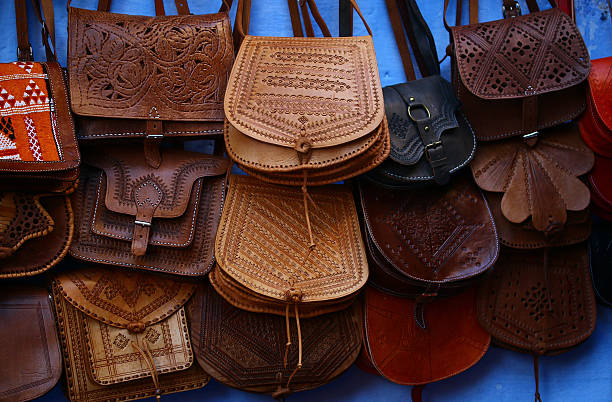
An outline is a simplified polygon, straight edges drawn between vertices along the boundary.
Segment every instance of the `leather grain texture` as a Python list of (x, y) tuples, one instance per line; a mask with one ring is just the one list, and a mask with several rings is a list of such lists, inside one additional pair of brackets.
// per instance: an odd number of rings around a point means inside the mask
[(480, 323), (493, 337), (496, 343), (506, 347), (536, 354), (553, 354), (562, 352), (586, 340), (595, 329), (596, 313), (595, 299), (590, 277), (586, 245), (584, 243), (565, 247), (526, 251), (503, 248), (496, 266), (479, 290), (478, 303), (478, 311)]
[(533, 225), (538, 231), (549, 232), (557, 230), (564, 225), (567, 219), (567, 211), (580, 211), (587, 207), (590, 199), (588, 189), (577, 177), (586, 173), (592, 168), (594, 160), (593, 152), (582, 141), (574, 124), (567, 124), (539, 133), (536, 145), (531, 146), (520, 138), (514, 138), (504, 141), (480, 145), (477, 154), (471, 163), (471, 167), (474, 178), (479, 187), (487, 191), (500, 192), (504, 193), (501, 204), (503, 215), (513, 223), (520, 223), (531, 217)]
[(0, 317), (3, 323), (1, 332), (3, 339), (1, 350), (3, 361), (0, 371), (0, 401), (27, 401), (38, 398), (53, 388), (60, 378), (62, 371), (61, 353), (52, 308), (47, 290), (41, 286), (30, 285), (4, 284), (1, 289), (0, 304)]
[(451, 41), (455, 47), (452, 67), (453, 85), (478, 139), (486, 141), (525, 134), (568, 121), (582, 112), (585, 106), (585, 83), (590, 67), (589, 54), (578, 29), (569, 17), (557, 8), (501, 20), (452, 28)]
[[(207, 284), (202, 284), (194, 297), (191, 327), (193, 346), (198, 362), (212, 377), (224, 384), (247, 391), (263, 393), (274, 393), (280, 385), (285, 383), (291, 374), (298, 360), (298, 347), (295, 341), (295, 323), (290, 323), (294, 339), (288, 351), (287, 364), (283, 363), (287, 339), (285, 319), (276, 315), (252, 313), (235, 307), (226, 301)], [(290, 391), (295, 392), (315, 388), (331, 381), (350, 367), (357, 357), (361, 348), (362, 323), (358, 306), (354, 303), (352, 307), (337, 312), (301, 320), (302, 341), (304, 346), (302, 368), (297, 371), (291, 382)]]
[(388, 380), (402, 385), (417, 385), (430, 383), (450, 377), (466, 370), (478, 362), (489, 348), (491, 337), (479, 324), (476, 309), (476, 293), (473, 287), (458, 295), (428, 303), (423, 307), (426, 328), (420, 327), (415, 320), (414, 311), (417, 303), (411, 299), (395, 297), (368, 287), (365, 293), (364, 326), (364, 348), (374, 369)]
[(588, 78), (589, 86), (589, 97), (586, 110), (579, 120), (579, 126), (582, 137), (592, 150), (598, 154), (612, 159), (612, 57), (592, 60), (592, 67)]
[(303, 192), (298, 189), (267, 184), (247, 176), (231, 175), (228, 193), (215, 243), (215, 256), (221, 269), (242, 286), (261, 296), (267, 297), (282, 305), (293, 299), (296, 294), (300, 302), (305, 304), (336, 300), (353, 295), (367, 282), (368, 268), (352, 193), (348, 187), (339, 185), (310, 189), (309, 196), (315, 201), (310, 218), (315, 246), (309, 249), (309, 235), (304, 219)]
[(224, 194), (224, 178), (229, 162), (224, 158), (179, 150), (163, 149), (161, 165), (156, 169), (148, 165), (140, 148), (124, 146), (119, 149), (98, 148), (86, 158), (87, 164), (82, 170), (81, 185), (74, 195), (77, 233), (70, 253), (75, 257), (94, 262), (186, 275), (204, 275), (213, 267), (213, 242), (220, 217)]

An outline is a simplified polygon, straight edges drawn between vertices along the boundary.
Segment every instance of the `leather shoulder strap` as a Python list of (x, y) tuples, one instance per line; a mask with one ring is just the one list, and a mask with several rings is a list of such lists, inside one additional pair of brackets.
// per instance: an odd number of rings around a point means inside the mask
[[(177, 10), (178, 15), (189, 15), (191, 14), (189, 9), (187, 0), (175, 0), (175, 3)], [(110, 12), (111, 0), (98, 0), (98, 6), (97, 10), (101, 11)], [(165, 16), (165, 10), (163, 0), (155, 0), (155, 8), (157, 16)], [(220, 12), (229, 12), (232, 4), (232, 0), (223, 0), (221, 5)]]
[[(508, 18), (515, 17), (521, 14), (520, 4), (519, 4), (518, 0), (503, 0), (503, 4), (502, 9), (504, 18)], [(469, 2), (470, 24), (474, 24), (478, 23), (478, 0), (470, 0)], [(541, 11), (536, 0), (526, 0), (529, 12), (536, 12)], [(461, 0), (457, 0), (456, 19), (456, 26), (460, 25), (461, 20), (462, 2)], [(444, 10), (443, 15), (445, 28), (450, 32), (450, 26), (447, 21), (446, 14), (449, 2), (449, 0), (444, 0)], [(556, 8), (557, 4), (556, 0), (548, 0), (551, 7)], [(573, 3), (573, 0), (569, 0)]]
[[(34, 12), (42, 27), (41, 31), (43, 44), (45, 48), (47, 61), (56, 61), (55, 48), (55, 35), (54, 12), (52, 0), (32, 0)], [(19, 61), (33, 61), (33, 54), (31, 44), (29, 40), (27, 15), (26, 0), (15, 0), (16, 25), (18, 41), (18, 46), (17, 57)]]
[(17, 55), (18, 61), (33, 61), (33, 55), (31, 46), (28, 35), (28, 30), (27, 11), (25, 1), (27, 0), (15, 0), (16, 27), (18, 43)]
[(302, 14), (302, 18), (304, 22), (304, 29), (307, 36), (314, 37), (314, 32), (312, 24), (310, 20), (309, 10), (324, 36), (328, 37), (332, 36), (318, 9), (314, 0), (288, 0), (288, 4), (294, 36), (303, 37), (301, 21), (298, 11), (298, 3)]

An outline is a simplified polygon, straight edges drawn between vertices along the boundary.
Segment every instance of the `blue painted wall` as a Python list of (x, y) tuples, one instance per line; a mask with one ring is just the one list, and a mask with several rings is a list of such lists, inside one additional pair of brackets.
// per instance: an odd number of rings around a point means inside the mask
[[(540, 389), (545, 402), (575, 401), (612, 402), (612, 310), (598, 305), (597, 328), (592, 337), (582, 345), (560, 356), (542, 358), (540, 366)], [(452, 378), (427, 386), (424, 392), (424, 400), (440, 402), (453, 401), (532, 401), (534, 388), (533, 365), (531, 356), (492, 347), (482, 360), (471, 369)], [(318, 389), (290, 396), (291, 401), (327, 400), (332, 401), (405, 401), (410, 399), (410, 387), (399, 386), (353, 367), (334, 382)], [(387, 85), (406, 81), (389, 24), (384, 0), (360, 0), (359, 4), (373, 31), (382, 84)], [(612, 55), (612, 23), (608, 14), (605, 0), (575, 0), (578, 23), (593, 59)], [(291, 28), (285, 0), (253, 0), (251, 34), (291, 36)], [(255, 395), (232, 389), (212, 381), (205, 389), (163, 397), (168, 401), (271, 401), (268, 396)], [(2, 0), (0, 4), (0, 26), (4, 26), (0, 48), (0, 62), (13, 61), (16, 57), (13, 0)], [(419, 0), (418, 4), (436, 39), (438, 54), (442, 58), (449, 39), (442, 22), (442, 0)], [(66, 0), (55, 0), (58, 55), (63, 66), (66, 61), (67, 23)], [(154, 0), (114, 0), (113, 12), (154, 15)], [(318, 0), (318, 6), (332, 32), (337, 33), (337, 0)], [(482, 21), (501, 19), (501, 0), (480, 0), (479, 16)], [(204, 0), (190, 0), (190, 6), (192, 13), (211, 13), (219, 7), (220, 1)], [(39, 43), (40, 32), (37, 24), (31, 23), (30, 34), (36, 56), (42, 59), (45, 53)], [(65, 400), (59, 385), (40, 400), (47, 401)], [(97, 0), (73, 0), (72, 6), (95, 9)], [(355, 15), (355, 34), (362, 35), (367, 33)], [(442, 65), (443, 76), (449, 77), (450, 64), (447, 59)], [(170, 13), (175, 12), (174, 1), (165, 0), (166, 10)], [(546, 1), (539, 0), (541, 7), (547, 7)], [(452, 4), (448, 16), (455, 15)], [(521, 0), (521, 7), (526, 10), (526, 4)], [(231, 14), (234, 18), (235, 4)]]

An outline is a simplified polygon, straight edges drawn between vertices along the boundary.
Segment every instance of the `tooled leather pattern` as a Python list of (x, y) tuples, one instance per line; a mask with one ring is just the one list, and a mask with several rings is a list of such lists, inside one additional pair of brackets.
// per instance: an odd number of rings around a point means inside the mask
[(26, 242), (31, 239), (44, 236), (53, 230), (54, 223), (52, 218), (39, 202), (37, 197), (31, 194), (23, 193), (4, 192), (0, 194), (0, 258), (5, 258), (11, 255), (21, 247)]
[(588, 51), (576, 26), (569, 17), (557, 9), (553, 8), (542, 12), (475, 25), (453, 27), (453, 34), (457, 63), (462, 81), (471, 92), (479, 97), (492, 99), (529, 96), (565, 88), (583, 81), (588, 76), (590, 65)]
[[(194, 313), (191, 329), (194, 351), (201, 366), (217, 380), (225, 384), (244, 390), (269, 393), (274, 392), (281, 383), (276, 375), (281, 372), (283, 385), (287, 381), (297, 362), (296, 325), (291, 321), (293, 340), (288, 352), (287, 365), (283, 364), (286, 339), (286, 326), (284, 317), (268, 314), (253, 313), (234, 307), (217, 294), (210, 286), (202, 286), (196, 294), (194, 301)], [(317, 387), (330, 381), (350, 366), (358, 355), (361, 345), (361, 321), (355, 308), (349, 308), (342, 311), (301, 320), (303, 351), (303, 364), (292, 379), (290, 390), (295, 391)]]
[(70, 8), (70, 19), (69, 64), (72, 106), (77, 114), (124, 118), (136, 118), (145, 119), (156, 117), (165, 120), (221, 120), (223, 116), (223, 98), (233, 58), (233, 47), (230, 29), (230, 22), (227, 14), (151, 17), (124, 15)]
[(227, 203), (224, 207), (215, 244), (215, 256), (220, 267), (234, 279), (253, 292), (283, 301), (289, 288), (294, 288), (302, 291), (302, 302), (336, 299), (353, 294), (364, 285), (368, 275), (368, 269), (353, 198), (348, 188), (341, 186), (308, 189), (316, 207), (311, 208), (310, 218), (315, 246), (310, 252), (309, 237), (304, 215), (303, 193), (300, 189), (267, 184), (247, 176), (231, 175)]
[(551, 232), (560, 228), (566, 223), (566, 210), (577, 211), (585, 209), (589, 202), (589, 190), (577, 177), (589, 171), (595, 162), (593, 152), (583, 143), (575, 126), (570, 124), (540, 132), (538, 142), (533, 146), (529, 146), (520, 138), (513, 138), (500, 142), (480, 145), (479, 150), (472, 161), (471, 166), (475, 182), (486, 191), (503, 192), (502, 209), (504, 216), (512, 222), (519, 223), (531, 216), (534, 227), (538, 230)]
[(593, 60), (591, 71), (589, 78), (590, 91), (593, 103), (598, 116), (604, 123), (608, 130), (612, 132), (612, 57), (608, 57), (600, 59)]
[[(588, 261), (585, 244), (547, 250), (520, 251), (504, 248), (494, 271), (479, 290), (478, 310), (481, 324), (499, 341), (516, 348), (541, 354), (566, 349), (583, 341), (594, 331), (595, 321), (595, 301), (588, 269)], [(548, 264), (544, 265), (546, 251), (548, 254)]]
[(384, 114), (382, 93), (371, 37), (333, 38), (276, 38), (247, 36), (242, 44), (233, 69), (225, 99), (225, 113), (231, 124), (244, 134), (260, 141), (293, 148), (299, 138), (306, 138), (314, 148), (341, 144), (370, 134), (381, 122)]

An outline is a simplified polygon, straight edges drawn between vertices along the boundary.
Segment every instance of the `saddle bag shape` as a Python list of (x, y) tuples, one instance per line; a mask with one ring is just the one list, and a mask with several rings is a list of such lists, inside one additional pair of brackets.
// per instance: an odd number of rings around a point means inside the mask
[(189, 282), (152, 273), (86, 266), (57, 274), (53, 281), (53, 295), (62, 343), (68, 395), (71, 401), (111, 401), (139, 399), (202, 387), (208, 382), (209, 378), (194, 361), (188, 329), (185, 304), (192, 295), (196, 286)]
[(594, 167), (589, 176), (588, 181), (591, 192), (591, 205), (594, 213), (600, 217), (612, 222), (612, 158), (603, 157), (596, 155)]
[(82, 169), (81, 184), (73, 197), (76, 217), (75, 238), (70, 251), (73, 257), (93, 262), (192, 276), (206, 275), (213, 265), (213, 245), (215, 233), (221, 214), (228, 160), (220, 157), (173, 149), (162, 149), (162, 162), (158, 168), (151, 168), (139, 147), (135, 145), (119, 147), (97, 147), (86, 155), (87, 165)]
[(1, 333), (3, 340), (0, 351), (3, 357), (3, 363), (0, 369), (0, 401), (30, 401), (43, 395), (53, 388), (60, 378), (62, 371), (62, 358), (51, 304), (47, 290), (43, 286), (10, 284), (2, 286), (0, 300), (0, 319), (2, 320)]
[(451, 71), (453, 86), (479, 141), (487, 141), (532, 134), (540, 130), (566, 122), (578, 116), (586, 107), (586, 81), (590, 68), (589, 54), (578, 29), (569, 16), (556, 8), (510, 17), (509, 8), (514, 6), (515, 1), (504, 0), (506, 19), (449, 28), (452, 57)]
[(578, 121), (579, 126), (582, 137), (592, 150), (598, 154), (608, 158), (612, 158), (612, 57), (592, 60), (592, 67), (588, 78), (589, 86), (589, 93), (586, 111)]
[(111, 1), (100, 1), (97, 11), (69, 7), (68, 69), (70, 77), (70, 93), (72, 109), (76, 115), (77, 131), (80, 140), (122, 138), (126, 137), (158, 140), (163, 137), (222, 135), (223, 123), (223, 99), (234, 55), (233, 44), (227, 3), (224, 2), (219, 13), (206, 15), (191, 15), (185, 1), (177, 2), (178, 16), (165, 16), (162, 1), (156, 1), (156, 17), (108, 13)]
[(0, 279), (30, 276), (46, 271), (56, 265), (67, 254), (73, 238), (74, 228), (74, 221), (71, 203), (68, 197), (64, 195), (41, 195), (19, 192), (0, 192)]
[[(319, 38), (246, 36), (243, 40), (230, 76), (224, 104), (226, 118), (225, 141), (228, 154), (244, 171), (264, 181), (289, 185), (322, 185), (353, 177), (379, 165), (389, 154), (389, 135), (384, 113), (383, 99), (373, 42), (371, 35), (362, 37)], [(243, 33), (242, 18), (237, 15), (237, 31)]]
[(465, 286), (478, 278), (495, 263), (499, 250), (496, 228), (490, 210), (482, 193), (466, 176), (455, 179), (453, 186), (431, 188), (426, 192), (410, 190), (392, 190), (378, 191), (374, 185), (364, 182), (359, 183), (359, 194), (363, 216), (364, 237), (367, 243), (372, 285), (395, 296), (427, 299)]
[(589, 240), (589, 258), (594, 290), (597, 298), (608, 306), (612, 308), (612, 223), (598, 218), (594, 218), (593, 231)]
[[(285, 386), (298, 360), (299, 351), (295, 341), (286, 349), (286, 320), (276, 315), (255, 313), (236, 308), (226, 301), (208, 285), (201, 285), (194, 297), (191, 330), (194, 351), (199, 364), (216, 380), (226, 385), (246, 391), (272, 394), (276, 398), (284, 397), (289, 393), (315, 388), (330, 382), (350, 367), (357, 357), (361, 348), (362, 323), (357, 302), (348, 309), (302, 320), (303, 355), (302, 368), (295, 373), (289, 385)], [(292, 325), (291, 331), (295, 334), (296, 328)], [(285, 352), (287, 357), (284, 364)]]

